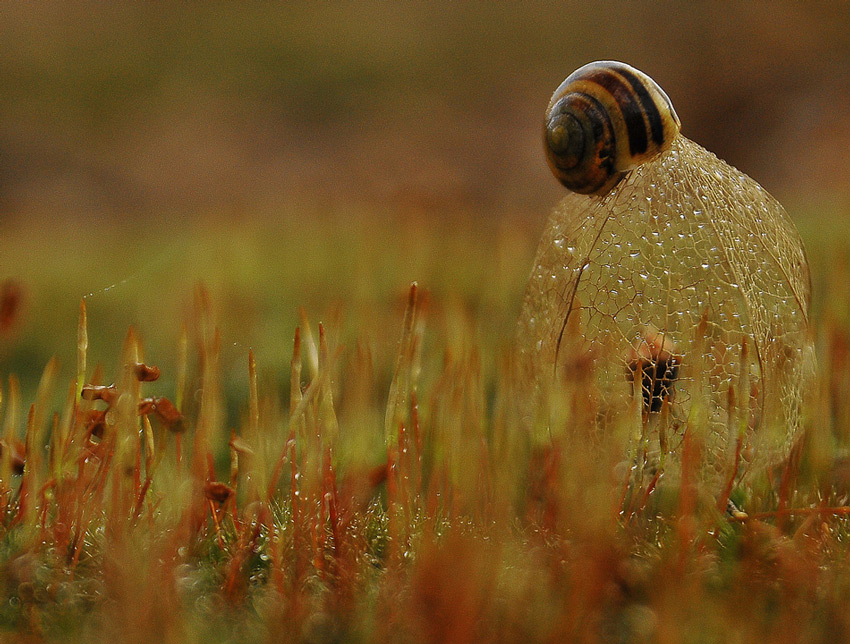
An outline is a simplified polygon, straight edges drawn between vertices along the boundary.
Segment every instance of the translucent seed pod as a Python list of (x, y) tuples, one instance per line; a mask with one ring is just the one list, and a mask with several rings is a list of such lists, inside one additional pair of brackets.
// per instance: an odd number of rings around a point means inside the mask
[[(701, 433), (704, 477), (718, 484), (780, 462), (801, 432), (803, 395), (815, 372), (808, 328), (810, 276), (802, 240), (782, 206), (753, 180), (679, 133), (679, 122), (665, 93), (647, 76), (622, 63), (602, 62), (581, 67), (560, 86), (547, 111), (544, 136), (549, 162), (560, 181), (580, 185), (561, 201), (549, 218), (534, 261), (517, 330), (523, 413), (527, 421), (541, 423), (542, 400), (576, 378), (576, 364), (593, 380), (593, 401), (586, 401), (599, 427), (624, 419), (641, 398), (641, 432), (633, 432), (627, 452), (656, 467), (669, 454), (675, 462), (688, 426)], [(563, 174), (582, 158), (588, 165), (588, 181)], [(581, 139), (589, 132), (602, 133), (612, 140)], [(592, 106), (589, 118), (568, 112)], [(589, 122), (601, 111), (601, 124)]]

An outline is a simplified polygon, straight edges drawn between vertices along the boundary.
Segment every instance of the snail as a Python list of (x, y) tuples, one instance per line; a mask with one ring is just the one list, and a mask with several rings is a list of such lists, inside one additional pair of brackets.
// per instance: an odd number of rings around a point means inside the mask
[[(667, 94), (647, 75), (622, 62), (604, 61), (581, 66), (558, 87), (546, 110), (543, 139), (547, 160), (556, 178), (571, 191), (550, 215), (537, 251), (516, 331), (521, 398), (527, 423), (549, 422), (540, 400), (577, 382), (575, 364), (592, 373), (595, 394), (581, 404), (597, 405), (597, 424), (618, 423), (642, 399), (640, 412), (639, 450), (675, 454), (696, 412), (702, 410), (706, 479), (722, 482), (764, 469), (785, 457), (800, 433), (803, 396), (815, 372), (808, 330), (810, 280), (805, 251), (798, 232), (782, 206), (757, 183), (681, 134), (679, 119)], [(668, 426), (663, 441), (653, 434), (662, 414)]]
[(604, 194), (632, 168), (655, 157), (668, 148), (680, 130), (680, 122), (667, 95), (650, 77), (625, 64), (611, 61), (590, 63), (570, 75), (556, 90), (546, 111), (544, 142), (548, 162), (554, 174), (568, 189), (581, 194)]

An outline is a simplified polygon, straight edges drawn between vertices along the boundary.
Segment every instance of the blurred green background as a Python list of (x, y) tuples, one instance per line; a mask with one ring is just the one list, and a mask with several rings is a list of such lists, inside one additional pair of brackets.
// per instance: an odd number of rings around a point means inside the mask
[(272, 371), (286, 361), (299, 306), (316, 320), (336, 320), (342, 337), (360, 336), (392, 354), (407, 283), (416, 278), (431, 295), (433, 308), (457, 311), (488, 347), (508, 343), (536, 241), (561, 189), (549, 174), (539, 145), (542, 114), (550, 94), (566, 75), (588, 61), (608, 58), (626, 61), (653, 76), (672, 98), (687, 135), (755, 178), (785, 203), (810, 246), (817, 290), (847, 238), (850, 192), (850, 4), (754, 2), (742, 3), (294, 3), (5, 3), (0, 10), (0, 279), (14, 279), (22, 294), (14, 323), (0, 335), (0, 371), (19, 373), (30, 388), (50, 355), (59, 354), (65, 372), (72, 375), (79, 300), (88, 302), (93, 359), (113, 364), (128, 325), (137, 324), (151, 360), (171, 371), (179, 329), (199, 280), (209, 285), (222, 327), (225, 366), (242, 365), (249, 346)]

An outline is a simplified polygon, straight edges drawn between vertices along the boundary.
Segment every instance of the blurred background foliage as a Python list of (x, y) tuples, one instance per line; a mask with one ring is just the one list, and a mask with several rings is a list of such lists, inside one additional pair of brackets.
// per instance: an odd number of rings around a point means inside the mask
[(46, 209), (103, 214), (159, 210), (242, 209), (294, 200), (451, 208), (461, 203), (484, 209), (545, 208), (560, 194), (549, 178), (538, 148), (541, 114), (551, 92), (565, 75), (590, 59), (624, 59), (654, 76), (673, 99), (687, 135), (762, 181), (775, 194), (842, 191), (850, 179), (850, 158), (840, 152), (850, 145), (850, 124), (845, 107), (850, 103), (850, 10), (845, 3), (618, 3), (287, 3), (281, 8), (265, 3), (43, 3), (5, 3), (0, 24), (0, 136), (2, 195), (5, 210), (31, 213)]
[[(628, 62), (654, 76), (674, 102), (686, 134), (755, 178), (787, 205), (811, 246), (846, 239), (850, 194), (850, 73), (850, 5), (843, 3), (752, 2), (434, 3), (112, 3), (3, 3), (0, 13), (0, 279), (13, 279), (21, 290), (20, 321), (0, 339), (0, 366), (33, 384), (46, 359), (55, 352), (72, 371), (78, 301), (87, 297), (94, 358), (110, 361), (128, 324), (138, 324), (153, 361), (169, 362), (194, 282), (205, 281), (220, 309), (225, 346), (240, 363), (250, 345), (272, 366), (286, 359), (299, 305), (319, 318), (339, 319), (392, 351), (407, 282), (418, 278), (438, 306), (459, 310), (487, 343), (508, 343), (535, 245), (549, 209), (563, 193), (547, 170), (540, 148), (541, 115), (551, 93), (564, 77), (586, 61), (609, 58)], [(813, 257), (817, 277), (833, 256), (819, 246)]]

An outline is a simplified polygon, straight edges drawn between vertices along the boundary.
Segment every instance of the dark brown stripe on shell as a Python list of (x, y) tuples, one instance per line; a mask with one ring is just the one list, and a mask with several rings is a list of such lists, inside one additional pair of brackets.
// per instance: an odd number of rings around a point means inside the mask
[[(664, 136), (663, 120), (656, 104), (646, 87), (643, 81), (629, 70), (624, 68), (617, 70), (629, 83), (634, 91), (643, 107), (649, 123), (653, 142), (660, 146), (663, 142)], [(673, 106), (669, 106), (671, 113)]]
[(644, 154), (647, 150), (648, 144), (646, 125), (643, 115), (643, 107), (638, 101), (634, 93), (631, 89), (631, 84), (626, 84), (619, 74), (625, 71), (619, 68), (616, 72), (605, 69), (601, 69), (588, 75), (585, 80), (595, 83), (610, 93), (622, 113), (628, 135), (630, 152), (634, 155)]

